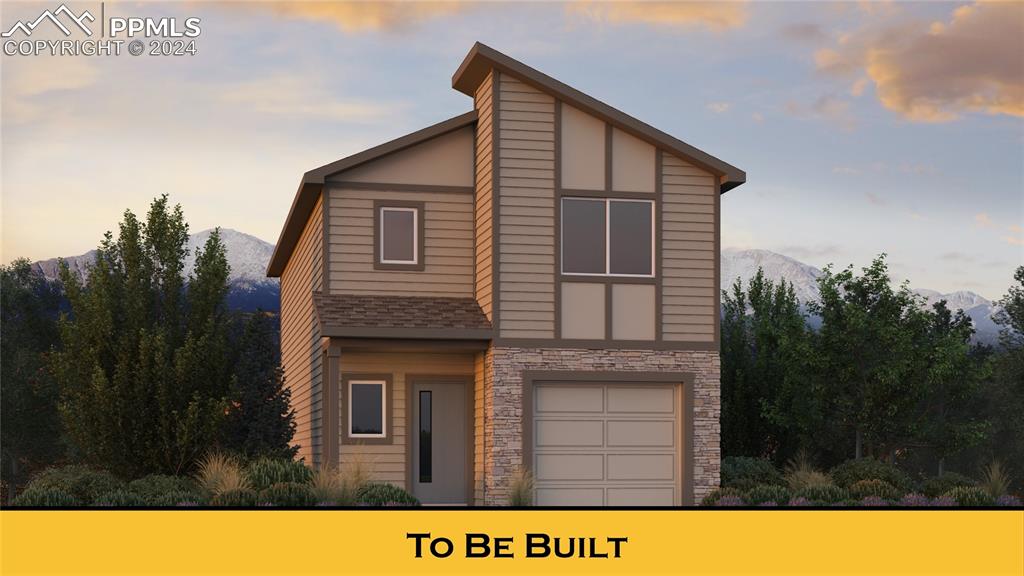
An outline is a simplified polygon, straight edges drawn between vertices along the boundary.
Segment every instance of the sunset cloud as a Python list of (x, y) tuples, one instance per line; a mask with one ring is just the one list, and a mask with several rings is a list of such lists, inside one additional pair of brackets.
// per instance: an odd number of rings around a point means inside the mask
[(912, 121), (923, 122), (948, 122), (967, 112), (1024, 116), (1024, 3), (980, 2), (955, 9), (947, 21), (929, 22), (909, 21), (881, 30), (869, 28), (853, 34), (835, 46), (822, 48), (814, 54), (815, 67), (821, 72), (855, 79), (850, 92), (863, 92), (860, 76), (866, 73), (875, 87), (875, 92), (883, 106)]
[(402, 103), (388, 104), (380, 102), (341, 98), (315, 77), (297, 75), (281, 75), (216, 88), (221, 100), (226, 103), (249, 107), (253, 112), (297, 119), (306, 119), (345, 122), (372, 123), (393, 115), (405, 107)]
[(1019, 237), (1007, 236), (1003, 236), (1003, 241), (1011, 245), (1024, 246), (1024, 238)]
[(566, 9), (569, 14), (581, 15), (594, 20), (617, 24), (639, 23), (675, 27), (687, 27), (700, 26), (717, 31), (741, 27), (746, 24), (749, 15), (746, 2), (601, 2), (580, 1), (567, 5)]
[(29, 60), (25, 59), (5, 58), (3, 74), (2, 99), (3, 121), (17, 123), (29, 122), (39, 117), (44, 109), (38, 98), (57, 92), (70, 92), (92, 86), (98, 81), (98, 69), (86, 58), (75, 58), (42, 56)]
[(991, 218), (987, 213), (977, 213), (974, 218), (976, 225), (985, 228), (990, 228), (994, 226), (994, 223)]
[(342, 2), (269, 2), (245, 3), (245, 7), (259, 7), (271, 10), (278, 15), (288, 18), (328, 22), (347, 32), (395, 30), (414, 25), (438, 17), (454, 14), (466, 9), (469, 4), (459, 1), (435, 2), (390, 2), (344, 1)]

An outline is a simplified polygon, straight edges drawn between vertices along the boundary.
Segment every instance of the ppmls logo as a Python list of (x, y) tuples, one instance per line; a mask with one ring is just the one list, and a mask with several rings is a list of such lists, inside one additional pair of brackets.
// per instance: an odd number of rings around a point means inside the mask
[(31, 36), (34, 30), (45, 21), (49, 21), (64, 33), (65, 36), (71, 36), (71, 30), (61, 22), (60, 15), (66, 15), (71, 21), (75, 25), (89, 36), (92, 36), (92, 30), (83, 22), (87, 20), (91, 22), (95, 21), (95, 17), (86, 9), (81, 15), (77, 15), (63, 3), (60, 7), (53, 11), (47, 10), (32, 22), (17, 21), (8, 31), (0, 34), (4, 38), (8, 38), (14, 36), (16, 32), (22, 32), (26, 36)]
[[(8, 56), (28, 56), (46, 54), (53, 56), (119, 56), (124, 47), (129, 55), (181, 56), (195, 55), (197, 51), (195, 40), (201, 33), (200, 19), (195, 17), (179, 18), (172, 17), (120, 16), (105, 17), (105, 2), (99, 4), (99, 20), (94, 15), (95, 11), (85, 10), (78, 14), (64, 3), (54, 10), (45, 10), (36, 17), (18, 20), (0, 35), (3, 40), (3, 55)], [(56, 28), (65, 38), (78, 35), (78, 39), (49, 40), (31, 37), (37, 32), (53, 34)], [(100, 29), (93, 39), (96, 23)]]

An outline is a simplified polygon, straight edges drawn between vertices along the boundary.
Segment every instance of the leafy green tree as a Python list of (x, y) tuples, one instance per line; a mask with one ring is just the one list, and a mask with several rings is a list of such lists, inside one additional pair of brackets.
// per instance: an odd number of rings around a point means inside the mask
[(1024, 409), (1024, 266), (1019, 266), (1014, 273), (1015, 285), (1010, 286), (1006, 295), (998, 302), (1000, 310), (994, 319), (1001, 325), (1000, 348), (994, 355), (992, 376), (987, 384), (988, 414), (992, 421), (994, 429), (991, 436), (990, 450), (987, 458), (995, 457), (1008, 465), (1018, 491), (1024, 488)]
[(298, 446), (292, 446), (291, 441), (295, 431), (294, 412), (290, 406), (290, 390), (284, 387), (283, 375), (279, 361), (279, 346), (275, 337), (276, 329), (271, 318), (261, 313), (250, 315), (244, 325), (237, 347), (239, 355), (235, 362), (231, 378), (230, 401), (223, 437), (224, 447), (229, 451), (251, 457), (263, 456), (293, 458)]
[(781, 463), (794, 455), (813, 428), (811, 420), (816, 413), (807, 386), (808, 330), (792, 285), (783, 280), (777, 283), (765, 278), (763, 271), (759, 269), (745, 291), (738, 278), (733, 285), (731, 292), (723, 291), (722, 344), (722, 441), (724, 454), (769, 457)]
[(58, 340), (57, 319), (60, 303), (60, 290), (34, 271), (26, 259), (17, 259), (8, 266), (0, 266), (0, 365), (3, 371), (0, 379), (0, 447), (4, 484), (10, 488), (24, 481), (29, 473), (59, 458), (64, 451), (57, 408), (57, 388), (46, 366), (46, 357)]
[(128, 478), (154, 472), (181, 473), (215, 442), (224, 415), (229, 384), (227, 329), (229, 318), (224, 304), (228, 267), (218, 232), (213, 233), (198, 254), (195, 271), (186, 288), (184, 272), (188, 231), (180, 206), (171, 207), (165, 195), (153, 201), (144, 222), (126, 210), (115, 241), (109, 231), (98, 249), (96, 261), (83, 285), (62, 264), (61, 275), (71, 310), (60, 322), (61, 350), (53, 355), (53, 370), (61, 389), (61, 415), (69, 437), (86, 461)]
[(897, 449), (903, 447), (915, 431), (916, 413), (922, 401), (927, 370), (925, 337), (929, 324), (928, 316), (921, 308), (921, 302), (905, 284), (893, 290), (883, 253), (857, 276), (851, 267), (839, 272), (826, 268), (819, 280), (821, 301), (811, 303), (811, 309), (822, 318), (822, 324), (817, 336), (816, 372), (819, 379), (824, 413), (828, 415), (828, 424), (851, 441), (855, 458), (867, 455), (890, 460)]

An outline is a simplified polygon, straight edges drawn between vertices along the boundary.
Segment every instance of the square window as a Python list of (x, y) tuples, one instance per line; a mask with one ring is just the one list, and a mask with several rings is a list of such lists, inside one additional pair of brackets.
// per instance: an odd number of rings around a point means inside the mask
[(349, 381), (348, 390), (349, 394), (348, 403), (349, 410), (348, 419), (349, 425), (348, 436), (352, 438), (385, 438), (386, 407), (385, 390), (386, 383), (382, 381), (354, 381)]
[(654, 202), (650, 200), (634, 200), (599, 198), (574, 198), (566, 197), (561, 200), (561, 265), (563, 274), (574, 275), (627, 276), (654, 277)]
[(419, 263), (419, 209), (408, 207), (379, 207), (379, 262), (383, 264), (401, 264), (414, 265)]

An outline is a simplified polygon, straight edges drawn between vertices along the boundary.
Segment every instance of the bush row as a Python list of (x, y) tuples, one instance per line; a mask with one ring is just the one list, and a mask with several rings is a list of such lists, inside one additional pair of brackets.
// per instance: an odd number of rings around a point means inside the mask
[(882, 481), (872, 481), (869, 489), (866, 485), (857, 490), (841, 488), (835, 485), (811, 487), (793, 491), (783, 486), (763, 484), (747, 490), (725, 487), (716, 489), (702, 500), (701, 505), (725, 507), (736, 506), (781, 506), (798, 507), (821, 506), (894, 506), (925, 507), (982, 506), (1019, 507), (1023, 504), (1019, 498), (1009, 495), (994, 499), (982, 489), (977, 487), (960, 486), (934, 498), (915, 492), (902, 494), (894, 487)]

